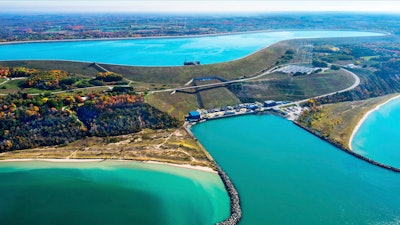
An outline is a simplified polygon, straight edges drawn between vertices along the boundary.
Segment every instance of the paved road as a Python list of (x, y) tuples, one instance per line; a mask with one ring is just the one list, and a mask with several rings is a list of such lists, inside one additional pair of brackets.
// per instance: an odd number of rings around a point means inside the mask
[(342, 70), (343, 70), (349, 73), (353, 77), (355, 81), (354, 82), (350, 87), (337, 91), (326, 94), (321, 95), (305, 99), (289, 103), (281, 106), (285, 106), (294, 104), (298, 105), (302, 103), (307, 102), (309, 99), (314, 98), (320, 98), (336, 94), (337, 93), (342, 93), (353, 89), (357, 87), (360, 83), (360, 79), (357, 75), (352, 72), (342, 68)]
[[(186, 86), (180, 87), (161, 90), (148, 91), (151, 93), (168, 92), (172, 92), (174, 93), (179, 90), (184, 90), (196, 88), (200, 88), (218, 86), (227, 84), (243, 82), (252, 80), (257, 79), (271, 73), (272, 72), (279, 67), (274, 67), (258, 75), (253, 77), (223, 82), (217, 83), (208, 84), (193, 86)], [(360, 78), (355, 74), (345, 69), (342, 70), (344, 70), (354, 77), (355, 81), (352, 86), (342, 90), (322, 95), (314, 97), (312, 98), (318, 98), (327, 96), (332, 95), (337, 93), (341, 93), (346, 91), (351, 90), (358, 86), (360, 83)], [(54, 94), (58, 94), (63, 93), (80, 90), (84, 90), (104, 87), (110, 89), (114, 86), (96, 86), (94, 87), (80, 88), (69, 90), (63, 91), (51, 92)], [(294, 102), (295, 103), (299, 104), (308, 101), (309, 98)], [(25, 78), (12, 78), (12, 80), (17, 79), (27, 79)], [(1, 85), (9, 81), (8, 79), (0, 84)], [(38, 94), (30, 94), (33, 95), (38, 95), (41, 93), (36, 93)], [(133, 81), (126, 79), (127, 80), (131, 83)], [(0, 94), (1, 95), (8, 95), (6, 94)]]
[[(347, 72), (351, 75), (352, 75), (355, 80), (353, 84), (349, 87), (341, 90), (339, 91), (332, 92), (327, 94), (319, 95), (321, 96), (311, 97), (314, 98), (320, 98), (336, 94), (337, 93), (342, 93), (353, 89), (357, 87), (360, 83), (360, 78), (355, 74), (354, 73), (342, 68), (342, 70), (346, 71)], [(308, 101), (310, 98), (306, 99), (305, 99), (298, 101), (295, 102), (297, 103), (302, 103)]]
[[(195, 86), (192, 86), (188, 87), (188, 86), (173, 88), (161, 90), (150, 91), (149, 93), (169, 92), (173, 92), (174, 93), (179, 90), (184, 90), (196, 88), (200, 88), (217, 86), (234, 83), (243, 82), (252, 80), (257, 79), (268, 74), (269, 74), (274, 71), (278, 67), (274, 67), (256, 76), (248, 78), (229, 81), (217, 83), (207, 84)], [(342, 68), (345, 71), (351, 75), (352, 75), (355, 81), (354, 82), (351, 86), (342, 90), (337, 91), (322, 95), (314, 97), (312, 98), (318, 98), (336, 94), (336, 93), (340, 93), (348, 91), (353, 89), (359, 85), (360, 83), (360, 78), (355, 74), (347, 70)], [(297, 103), (302, 103), (308, 101), (309, 98), (298, 101), (295, 102)]]
[(208, 84), (193, 86), (186, 86), (191, 83), (192, 80), (191, 80), (183, 87), (172, 88), (168, 89), (160, 90), (149, 91), (149, 93), (169, 92), (174, 92), (180, 90), (184, 90), (196, 88), (210, 87), (223, 85), (227, 84), (243, 82), (253, 80), (269, 74), (277, 68), (278, 67), (274, 67), (258, 75), (253, 77), (235, 80), (217, 83)]
[(6, 80), (0, 83), (0, 85), (2, 85), (8, 82), (9, 80), (7, 78)]

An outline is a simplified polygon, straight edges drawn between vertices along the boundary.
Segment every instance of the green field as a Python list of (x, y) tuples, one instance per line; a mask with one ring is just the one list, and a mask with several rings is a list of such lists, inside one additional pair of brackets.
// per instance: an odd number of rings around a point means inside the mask
[(22, 79), (17, 79), (19, 80), (12, 80), (8, 81), (4, 84), (2, 85), (0, 85), (0, 94), (4, 94), (15, 93), (19, 91), (20, 90), (19, 86), (26, 81)]

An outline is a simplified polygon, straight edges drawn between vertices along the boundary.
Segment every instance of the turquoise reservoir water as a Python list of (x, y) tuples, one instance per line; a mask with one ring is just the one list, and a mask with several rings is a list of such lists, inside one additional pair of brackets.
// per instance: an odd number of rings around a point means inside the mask
[(241, 58), (269, 45), (283, 40), (299, 38), (347, 37), (375, 36), (384, 34), (367, 32), (345, 31), (284, 31), (280, 32), (247, 33), (243, 34), (199, 37), (187, 38), (164, 38), (150, 39), (87, 41), (57, 42), (13, 44), (7, 45), (0, 45), (0, 60), (20, 60), (24, 59), (39, 60), (66, 60), (115, 64), (145, 66), (181, 66), (185, 60), (199, 60), (203, 64), (207, 64), (230, 61)]
[(372, 112), (360, 127), (353, 139), (352, 144), (353, 151), (378, 162), (395, 167), (400, 168), (400, 143), (399, 139), (400, 135), (400, 99), (398, 98), (385, 104), (378, 109)]
[(211, 173), (162, 165), (149, 165), (131, 162), (52, 163), (48, 162), (2, 162), (0, 166), (0, 224), (67, 225), (86, 225), (90, 224), (103, 225), (154, 225), (184, 225), (195, 224), (210, 225), (223, 220), (229, 216), (229, 198), (218, 175)]
[(343, 152), (296, 126), (290, 121), (271, 115), (248, 116), (209, 121), (195, 126), (191, 129), (195, 135), (231, 178), (238, 189), (241, 198), (243, 213), (242, 225), (258, 225), (262, 224), (275, 225), (295, 224), (299, 225), (342, 224), (400, 224), (400, 174), (389, 171), (367, 163)]

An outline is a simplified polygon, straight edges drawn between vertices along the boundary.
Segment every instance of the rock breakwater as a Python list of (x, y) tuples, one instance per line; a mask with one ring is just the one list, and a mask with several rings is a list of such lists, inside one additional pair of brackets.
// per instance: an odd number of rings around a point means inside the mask
[(218, 225), (234, 225), (238, 224), (242, 216), (242, 212), (241, 210), (239, 194), (236, 189), (229, 177), (221, 168), (217, 163), (215, 166), (219, 175), (221, 178), (223, 182), (228, 193), (230, 199), (230, 203), (231, 215), (225, 221), (215, 224)]

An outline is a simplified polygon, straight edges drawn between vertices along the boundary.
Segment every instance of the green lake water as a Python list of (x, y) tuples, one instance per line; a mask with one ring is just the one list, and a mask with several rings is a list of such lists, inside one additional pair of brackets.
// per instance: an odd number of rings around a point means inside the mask
[(14, 225), (18, 224), (25, 225), (88, 225), (92, 224), (101, 225), (148, 225), (152, 224), (175, 225), (201, 224), (205, 225), (214, 224), (225, 219), (229, 216), (229, 198), (218, 175), (212, 173), (163, 165), (159, 165), (128, 162), (51, 163), (52, 162), (0, 162), (0, 224)]
[(400, 224), (400, 174), (389, 171), (367, 163), (338, 149), (282, 118), (270, 115), (247, 116), (210, 121), (196, 125), (191, 129), (195, 135), (230, 177), (238, 189), (241, 199), (243, 214), (241, 225), (255, 225), (262, 224), (277, 225), (294, 224), (298, 225), (335, 224), (341, 225), (346, 224)]
[(399, 140), (400, 134), (400, 97), (385, 104), (378, 109), (372, 112), (360, 127), (353, 139), (351, 144), (354, 151), (366, 157), (384, 164), (395, 167), (400, 168), (400, 144)]

